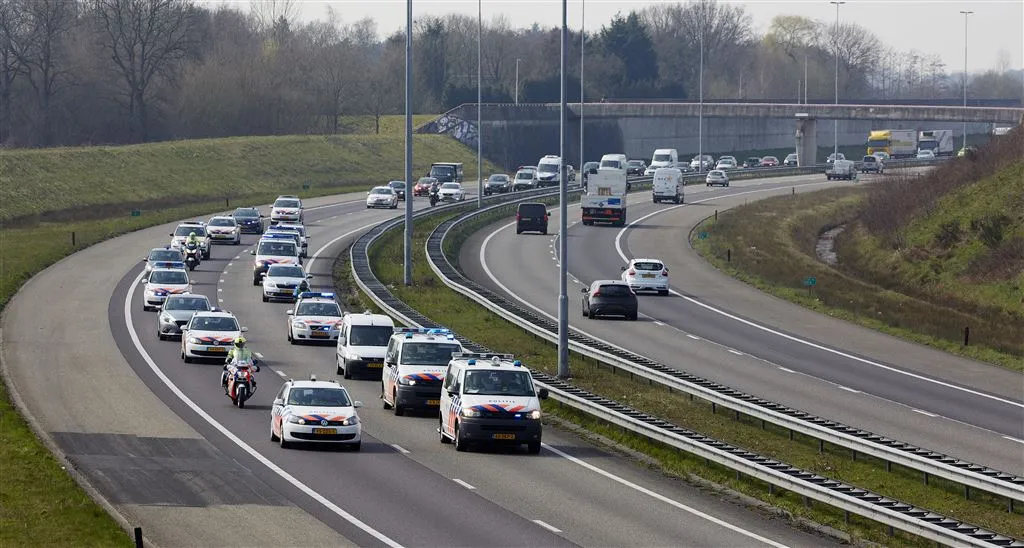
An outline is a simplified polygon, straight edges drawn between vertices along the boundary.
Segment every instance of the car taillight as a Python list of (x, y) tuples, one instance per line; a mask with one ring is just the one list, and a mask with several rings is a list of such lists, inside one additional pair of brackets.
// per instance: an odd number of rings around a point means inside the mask
[(545, 213), (544, 218), (544, 219), (546, 223), (549, 219), (549, 216), (546, 214)]
[(662, 271), (662, 275), (664, 276), (668, 276), (668, 271), (669, 270), (665, 269)]
[(592, 297), (597, 297), (601, 296), (601, 293), (598, 291), (594, 293), (593, 292)]
[(521, 216), (518, 212), (516, 215), (516, 219), (517, 221), (521, 220)]
[(630, 270), (626, 273), (631, 276), (635, 275), (635, 270), (631, 270), (633, 269)]

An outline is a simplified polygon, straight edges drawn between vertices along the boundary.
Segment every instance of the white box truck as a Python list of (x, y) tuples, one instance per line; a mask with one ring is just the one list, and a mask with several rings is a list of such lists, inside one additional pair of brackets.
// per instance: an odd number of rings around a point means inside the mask
[(678, 204), (682, 202), (684, 184), (682, 178), (682, 171), (677, 168), (659, 168), (654, 172), (652, 186), (652, 197), (653, 203), (659, 203), (663, 201), (668, 201)]
[(625, 226), (627, 211), (627, 184), (625, 170), (610, 168), (603, 168), (590, 173), (588, 177), (587, 192), (581, 199), (582, 221), (584, 225), (591, 225), (597, 222), (606, 222), (618, 226)]
[(953, 130), (927, 130), (920, 132), (918, 140), (918, 150), (931, 150), (935, 156), (951, 156), (954, 152), (955, 148), (954, 143), (954, 135)]

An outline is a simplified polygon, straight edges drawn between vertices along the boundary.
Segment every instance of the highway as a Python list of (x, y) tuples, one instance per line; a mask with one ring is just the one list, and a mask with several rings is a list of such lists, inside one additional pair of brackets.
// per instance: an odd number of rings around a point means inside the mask
[[(251, 285), (249, 250), (257, 236), (243, 236), (243, 246), (218, 246), (192, 275), (194, 287), (237, 315), (253, 350), (262, 354), (265, 366), (258, 375), (259, 389), (243, 411), (232, 406), (219, 385), (220, 364), (184, 364), (177, 341), (157, 341), (155, 313), (141, 311), (140, 257), (168, 240), (166, 225), (128, 235), (80, 252), (41, 274), (12, 301), (4, 315), (4, 365), (37, 424), (116, 509), (147, 532), (148, 539), (158, 546), (227, 544), (264, 545), (387, 545), (394, 546), (729, 545), (818, 546), (831, 540), (797, 530), (771, 514), (758, 512), (646, 469), (556, 428), (545, 429), (545, 446), (539, 456), (500, 451), (460, 453), (438, 442), (434, 417), (396, 417), (380, 408), (378, 382), (346, 381), (355, 399), (362, 401), (364, 443), (359, 453), (320, 447), (283, 450), (269, 440), (269, 404), (284, 377), (335, 379), (333, 346), (291, 346), (285, 340), (286, 303), (261, 303), (259, 288)], [(331, 289), (334, 258), (356, 235), (399, 212), (366, 210), (359, 194), (315, 201), (307, 213), (314, 289)], [(71, 332), (64, 344), (50, 345), (46, 333)], [(223, 526), (243, 518), (252, 527)]]
[[(665, 364), (801, 410), (1019, 475), (1024, 471), (1024, 382), (1018, 373), (956, 357), (817, 314), (763, 294), (712, 269), (687, 246), (689, 227), (714, 212), (775, 194), (815, 190), (840, 184), (815, 175), (772, 180), (738, 181), (728, 189), (687, 188), (687, 206), (652, 204), (647, 193), (630, 194), (630, 226), (624, 229), (602, 226), (585, 227), (579, 221), (579, 207), (569, 210), (570, 327)], [(516, 233), (509, 220), (497, 222), (474, 235), (462, 249), (459, 263), (469, 277), (553, 317), (557, 314), (557, 237)], [(580, 313), (580, 289), (595, 279), (617, 279), (627, 256), (664, 259), (672, 277), (673, 294), (667, 297), (640, 295), (640, 321), (585, 320)], [(550, 219), (549, 232), (557, 230), (557, 214)]]

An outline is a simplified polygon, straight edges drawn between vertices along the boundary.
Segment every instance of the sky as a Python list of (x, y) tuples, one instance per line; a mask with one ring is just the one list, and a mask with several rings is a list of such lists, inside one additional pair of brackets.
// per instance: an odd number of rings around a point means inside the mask
[[(855, 22), (873, 31), (884, 44), (904, 51), (915, 49), (924, 54), (939, 54), (950, 73), (963, 71), (964, 62), (964, 16), (960, 10), (973, 10), (967, 21), (967, 60), (969, 73), (997, 68), (1001, 51), (1008, 55), (1010, 69), (1024, 69), (1024, 0), (962, 0), (957, 2), (936, 0), (848, 0), (839, 9), (840, 21)], [(299, 20), (308, 21), (326, 18), (327, 6), (333, 7), (343, 23), (350, 23), (369, 16), (377, 21), (379, 35), (384, 36), (404, 27), (406, 18), (406, 0), (297, 0)], [(545, 28), (561, 25), (561, 2), (557, 0), (480, 0), (484, 21), (498, 14), (505, 15), (513, 27), (527, 27), (536, 22)], [(801, 15), (830, 23), (836, 20), (836, 7), (825, 0), (754, 0), (729, 2), (745, 6), (758, 32), (764, 32), (775, 15)], [(661, 3), (657, 0), (567, 0), (569, 28), (579, 29), (584, 7), (586, 30), (595, 30), (608, 23), (616, 13), (625, 13)], [(455, 13), (477, 16), (478, 0), (413, 0), (413, 16)], [(218, 0), (247, 9), (250, 0)]]

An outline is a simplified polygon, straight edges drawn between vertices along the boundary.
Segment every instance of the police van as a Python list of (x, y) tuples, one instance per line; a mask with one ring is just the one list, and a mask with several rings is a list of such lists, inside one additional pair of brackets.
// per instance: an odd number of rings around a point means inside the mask
[(529, 370), (509, 354), (456, 353), (452, 357), (446, 372), (441, 393), (439, 426), (438, 430), (441, 444), (454, 443), (457, 451), (465, 451), (470, 443), (513, 445), (527, 444), (530, 454), (540, 453), (542, 433), (540, 400), (549, 397), (546, 389), (536, 390)]
[(448, 329), (410, 328), (395, 328), (384, 357), (383, 376), (381, 386), (381, 397), (384, 409), (393, 409), (395, 416), (403, 416), (406, 409), (437, 409), (440, 404), (441, 388), (447, 367), (453, 355), (464, 351), (461, 344)]
[(374, 314), (367, 310), (363, 313), (345, 313), (342, 319), (336, 350), (337, 373), (350, 380), (354, 374), (369, 376), (374, 379), (379, 379), (382, 371), (385, 352), (395, 327), (392, 318), (383, 314)]

